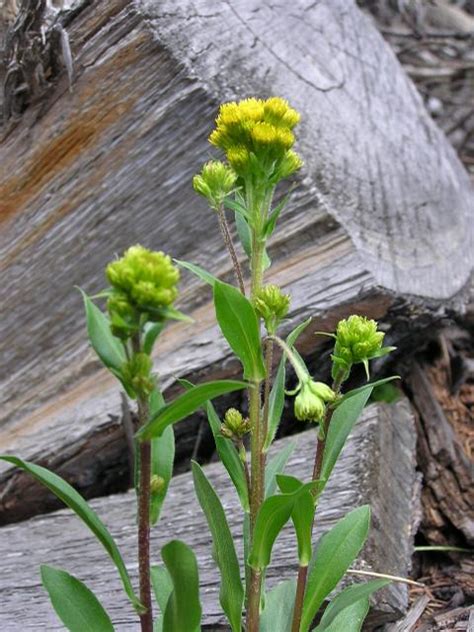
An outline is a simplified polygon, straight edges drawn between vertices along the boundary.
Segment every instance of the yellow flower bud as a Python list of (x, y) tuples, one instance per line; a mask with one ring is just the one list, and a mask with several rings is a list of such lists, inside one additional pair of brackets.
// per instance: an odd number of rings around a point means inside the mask
[(179, 271), (172, 263), (170, 257), (161, 252), (153, 252), (141, 246), (137, 245), (131, 247), (124, 253), (123, 257), (109, 264), (106, 269), (106, 276), (110, 284), (116, 291), (123, 306), (118, 309), (118, 299), (112, 299), (111, 310), (127, 322), (122, 313), (126, 310), (124, 303), (128, 303), (130, 310), (148, 313), (152, 319), (162, 319), (159, 310), (172, 304), (177, 297), (178, 291), (176, 286), (179, 280)]
[(196, 192), (207, 198), (211, 207), (216, 210), (221, 206), (226, 196), (234, 189), (237, 178), (237, 175), (232, 168), (219, 161), (210, 161), (204, 165), (200, 174), (193, 177), (193, 186)]
[(150, 484), (150, 490), (152, 495), (156, 495), (160, 494), (164, 491), (166, 484), (164, 478), (158, 475), (154, 475), (151, 477)]
[(239, 440), (250, 431), (250, 423), (248, 419), (244, 419), (241, 413), (234, 408), (229, 408), (224, 417), (224, 421), (221, 427), (221, 433), (228, 438)]
[(269, 334), (274, 334), (281, 321), (288, 312), (290, 304), (290, 296), (282, 293), (278, 286), (272, 284), (268, 284), (260, 289), (256, 295), (254, 301), (255, 312), (265, 321), (265, 325)]
[(308, 421), (321, 422), (325, 413), (325, 404), (322, 398), (321, 398), (315, 393), (310, 385), (311, 380), (303, 383), (299, 392), (295, 399), (294, 406), (294, 410), (296, 418), (301, 421)]

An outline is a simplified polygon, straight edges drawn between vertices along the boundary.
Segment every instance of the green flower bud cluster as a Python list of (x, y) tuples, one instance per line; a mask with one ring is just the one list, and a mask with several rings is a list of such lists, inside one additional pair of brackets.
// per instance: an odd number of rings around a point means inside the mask
[(293, 129), (300, 119), (299, 113), (288, 105), (287, 101), (278, 97), (273, 97), (266, 100), (251, 98), (236, 102), (231, 102), (221, 105), (216, 122), (216, 128), (210, 135), (210, 142), (224, 151), (231, 166), (238, 175), (244, 178), (254, 171), (262, 171), (270, 178), (273, 184), (290, 175), (300, 168), (303, 163), (299, 156), (291, 149), (295, 141)]
[(240, 441), (244, 435), (250, 431), (250, 421), (246, 418), (244, 419), (241, 413), (234, 408), (230, 408), (225, 412), (224, 421), (221, 425), (221, 434), (226, 437), (235, 441)]
[(109, 264), (106, 269), (106, 277), (112, 287), (113, 291), (108, 300), (107, 307), (111, 322), (112, 333), (124, 340), (138, 330), (140, 314), (146, 313), (149, 320), (158, 321), (164, 318), (163, 309), (171, 305), (177, 297), (178, 291), (176, 286), (179, 280), (179, 270), (172, 265), (171, 258), (162, 252), (153, 252), (139, 245), (131, 246), (125, 253), (123, 257)]
[(200, 174), (194, 176), (193, 181), (194, 190), (201, 195), (207, 198), (210, 205), (215, 211), (221, 206), (226, 196), (234, 189), (237, 178), (236, 174), (232, 168), (219, 161), (209, 161), (204, 165)]
[(324, 417), (326, 409), (326, 402), (333, 402), (336, 397), (335, 393), (327, 384), (320, 382), (315, 382), (311, 378), (302, 383), (298, 394), (295, 398), (294, 406), (294, 410), (296, 418), (301, 421), (306, 421), (321, 422)]
[(385, 334), (377, 330), (377, 322), (362, 316), (356, 315), (352, 315), (347, 319), (341, 320), (338, 324), (335, 337), (335, 344), (333, 356), (333, 376), (336, 380), (338, 374), (348, 375), (352, 364), (360, 363), (364, 364), (368, 374), (368, 360), (386, 354), (394, 348), (392, 347), (382, 348), (382, 344)]
[(148, 397), (153, 390), (155, 385), (153, 377), (151, 373), (153, 365), (152, 361), (149, 355), (142, 352), (134, 353), (130, 360), (125, 363), (122, 369), (122, 374), (124, 382), (129, 386), (130, 390), (134, 392), (136, 396), (144, 397)]
[(266, 328), (269, 334), (275, 334), (277, 328), (283, 318), (287, 315), (290, 304), (290, 295), (283, 294), (280, 288), (273, 284), (268, 284), (260, 289), (254, 299), (254, 305), (256, 313), (264, 320)]

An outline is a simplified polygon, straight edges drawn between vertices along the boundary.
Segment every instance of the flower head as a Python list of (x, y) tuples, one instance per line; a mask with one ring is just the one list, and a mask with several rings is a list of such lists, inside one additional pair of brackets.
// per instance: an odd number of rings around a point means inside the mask
[(335, 401), (336, 395), (332, 389), (324, 383), (314, 381), (309, 379), (302, 383), (299, 393), (295, 398), (294, 407), (295, 415), (298, 420), (307, 421), (321, 422), (324, 416), (326, 408), (325, 403)]
[(288, 105), (287, 101), (278, 97), (273, 97), (266, 100), (251, 98), (236, 102), (231, 102), (221, 105), (216, 122), (216, 128), (210, 135), (209, 142), (224, 151), (230, 164), (239, 176), (246, 176), (257, 166), (275, 182), (289, 175), (301, 167), (302, 162), (291, 149), (295, 141), (293, 129), (300, 119), (299, 113)]
[(207, 198), (211, 207), (216, 210), (221, 206), (225, 198), (234, 188), (237, 178), (235, 171), (230, 167), (219, 161), (210, 161), (204, 165), (200, 174), (194, 176), (193, 181), (193, 186), (196, 192)]
[(368, 360), (386, 354), (394, 348), (392, 347), (381, 348), (384, 337), (384, 333), (377, 330), (377, 322), (362, 316), (356, 315), (352, 315), (347, 319), (341, 320), (338, 324), (335, 336), (335, 344), (333, 356), (333, 377), (340, 372), (347, 374), (352, 364), (363, 363), (368, 373)]
[(239, 440), (250, 431), (250, 423), (248, 419), (244, 419), (241, 413), (236, 408), (231, 408), (226, 411), (223, 424), (221, 426), (221, 433), (226, 437), (235, 440)]
[(279, 324), (288, 312), (290, 304), (290, 296), (282, 293), (281, 289), (277, 286), (273, 284), (268, 284), (259, 290), (254, 299), (254, 305), (256, 313), (265, 321), (265, 325), (269, 334), (274, 334)]
[(153, 252), (139, 245), (131, 246), (124, 254), (123, 257), (109, 264), (106, 269), (106, 277), (112, 287), (115, 291), (109, 300), (108, 307), (112, 322), (114, 316), (126, 321), (135, 311), (148, 313), (151, 320), (162, 320), (163, 314), (159, 312), (172, 304), (176, 298), (178, 293), (176, 286), (179, 280), (179, 271), (172, 263), (170, 257), (161, 252)]

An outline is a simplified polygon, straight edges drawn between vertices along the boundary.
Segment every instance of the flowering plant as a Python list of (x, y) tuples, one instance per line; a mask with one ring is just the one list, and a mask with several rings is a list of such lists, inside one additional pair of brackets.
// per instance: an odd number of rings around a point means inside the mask
[[(118, 379), (128, 396), (137, 403), (138, 428), (134, 441), (137, 506), (139, 591), (137, 595), (117, 546), (100, 518), (71, 486), (47, 469), (11, 456), (1, 457), (31, 473), (71, 508), (100, 541), (117, 567), (126, 594), (135, 608), (142, 632), (195, 632), (201, 629), (198, 568), (194, 552), (184, 543), (173, 539), (161, 549), (163, 566), (150, 565), (150, 528), (158, 522), (172, 473), (174, 454), (173, 425), (205, 405), (219, 455), (239, 498), (244, 518), (244, 560), (241, 568), (223, 505), (203, 469), (195, 462), (191, 463), (196, 494), (208, 523), (221, 579), (219, 601), (233, 632), (258, 632), (359, 631), (368, 609), (368, 595), (388, 583), (384, 578), (344, 589), (327, 605), (317, 626), (316, 616), (363, 546), (369, 530), (370, 512), (368, 505), (354, 509), (325, 534), (314, 551), (312, 536), (319, 500), (347, 438), (375, 386), (387, 379), (347, 392), (342, 391), (354, 364), (363, 363), (369, 380), (369, 361), (393, 350), (382, 346), (384, 335), (373, 320), (356, 315), (340, 321), (333, 335), (332, 384), (315, 381), (294, 345), (309, 321), (299, 324), (284, 340), (279, 333), (290, 306), (290, 296), (276, 285), (264, 283), (265, 271), (272, 265), (266, 247), (286, 202), (272, 204), (276, 185), (299, 170), (303, 163), (293, 148), (299, 115), (285, 100), (275, 97), (265, 100), (252, 98), (222, 105), (209, 141), (224, 153), (226, 162), (208, 161), (192, 182), (197, 193), (205, 197), (216, 216), (235, 272), (236, 286), (223, 282), (191, 262), (173, 262), (169, 256), (135, 245), (107, 266), (106, 312), (102, 311), (83, 293), (90, 342), (103, 364)], [(221, 380), (195, 385), (183, 382), (186, 391), (175, 400), (166, 403), (153, 370), (152, 351), (167, 320), (188, 318), (174, 307), (180, 275), (179, 266), (192, 272), (211, 286), (217, 322), (226, 341), (242, 365), (243, 380)], [(110, 617), (90, 590), (81, 581), (64, 571), (42, 566), (42, 579), (57, 613), (71, 632), (114, 630)], [(316, 424), (318, 428), (313, 474), (306, 482), (283, 473), (289, 454), (266, 459), (282, 415), (285, 395), (294, 397), (294, 418)], [(265, 578), (276, 538), (290, 520), (297, 535), (298, 575), (267, 592)], [(248, 396), (248, 416), (235, 408), (228, 409), (221, 424), (210, 400), (223, 394), (245, 389)], [(238, 234), (249, 264), (250, 280), (246, 287), (245, 275), (231, 235), (226, 213), (234, 212)], [(285, 391), (285, 364), (291, 363), (298, 381), (293, 391)], [(273, 357), (277, 348), (282, 355), (273, 380)], [(154, 617), (153, 592), (160, 612)]]

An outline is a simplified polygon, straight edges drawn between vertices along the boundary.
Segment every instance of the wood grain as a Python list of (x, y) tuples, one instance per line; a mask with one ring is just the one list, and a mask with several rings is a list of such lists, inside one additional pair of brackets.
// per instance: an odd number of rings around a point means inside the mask
[[(300, 1), (281, 6), (255, 0), (224, 1), (194, 0), (185, 3), (120, 0), (81, 2), (61, 20), (69, 35), (74, 60), (75, 80), (70, 93), (66, 73), (52, 74), (48, 91), (29, 105), (19, 120), (6, 123), (0, 147), (0, 268), (1, 272), (0, 449), (48, 463), (92, 496), (114, 488), (113, 481), (125, 475), (126, 445), (120, 426), (119, 391), (87, 349), (80, 295), (74, 284), (93, 294), (104, 286), (103, 267), (112, 257), (136, 241), (200, 264), (226, 279), (231, 274), (214, 216), (192, 191), (191, 178), (211, 152), (207, 140), (219, 102), (227, 99), (276, 93), (288, 98), (303, 114), (297, 144), (306, 164), (269, 250), (275, 264), (267, 278), (293, 294), (288, 327), (310, 315), (316, 318), (301, 346), (304, 353), (315, 354), (314, 330), (333, 327), (338, 318), (354, 311), (382, 319), (389, 341), (412, 350), (417, 326), (427, 327), (447, 313), (462, 313), (472, 264), (472, 185), (447, 141), (425, 111), (418, 94), (377, 31), (351, 0)], [(195, 318), (195, 326), (170, 326), (164, 335), (156, 365), (169, 396), (175, 388), (175, 376), (198, 378), (238, 374), (239, 368), (216, 329), (208, 289), (187, 274), (183, 274), (181, 306)], [(16, 518), (31, 515), (48, 502), (38, 489), (28, 494), (0, 470), (0, 514), (27, 499)], [(103, 458), (97, 458), (95, 447), (101, 447)]]

